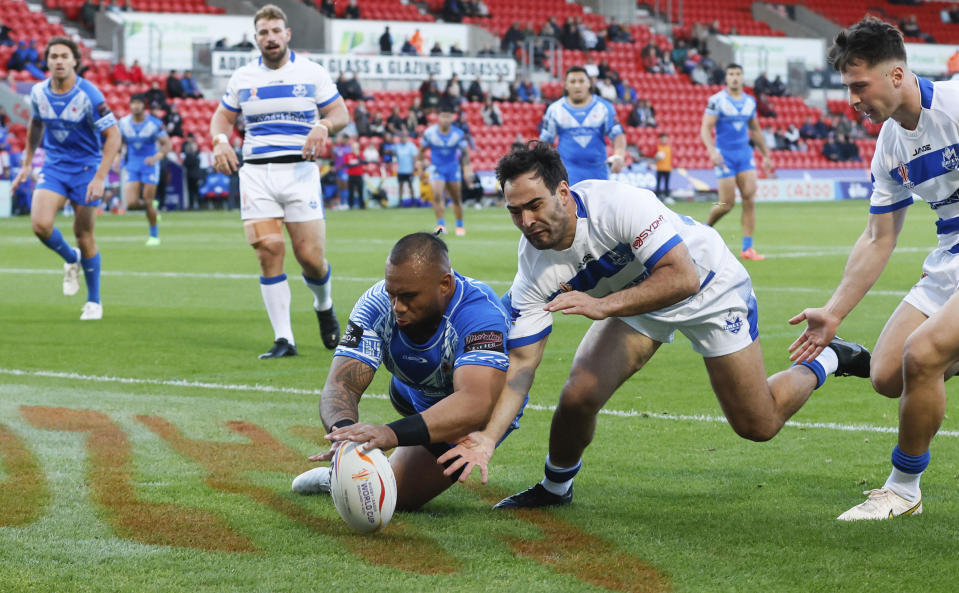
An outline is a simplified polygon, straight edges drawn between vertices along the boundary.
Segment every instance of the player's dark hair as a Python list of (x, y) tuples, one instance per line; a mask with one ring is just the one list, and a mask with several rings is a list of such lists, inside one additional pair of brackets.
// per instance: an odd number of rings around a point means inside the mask
[(546, 188), (550, 193), (554, 193), (562, 181), (568, 182), (568, 174), (559, 154), (550, 144), (539, 140), (531, 140), (522, 146), (513, 148), (507, 155), (501, 158), (496, 167), (495, 171), (497, 179), (502, 188), (507, 182), (525, 173), (531, 173), (536, 177), (541, 178)]
[(737, 69), (741, 71), (743, 71), (743, 67), (739, 64), (735, 63), (731, 63), (726, 66), (725, 71), (726, 72), (733, 69)]
[(584, 66), (579, 65), (570, 66), (566, 71), (564, 75), (564, 80), (570, 73), (581, 73), (585, 74), (589, 78), (588, 73)]
[(388, 262), (393, 265), (401, 265), (411, 261), (438, 266), (447, 272), (450, 268), (448, 249), (444, 241), (434, 234), (425, 232), (418, 232), (404, 236), (393, 247), (388, 258)]
[(75, 69), (80, 67), (82, 58), (82, 54), (78, 44), (73, 40), (69, 38), (61, 36), (55, 36), (49, 40), (44, 51), (44, 60), (49, 62), (49, 56), (50, 48), (55, 45), (63, 45), (68, 47), (75, 58), (76, 64)]
[(873, 16), (867, 16), (850, 27), (839, 32), (828, 51), (827, 58), (837, 72), (842, 72), (854, 61), (863, 61), (868, 67), (891, 59), (906, 62), (907, 58), (902, 34), (896, 27)]
[(137, 93), (130, 96), (130, 103), (137, 101), (142, 102), (145, 106), (146, 102), (146, 99), (145, 94), (141, 93)]
[(254, 17), (254, 27), (259, 20), (282, 20), (287, 28), (289, 27), (289, 21), (284, 11), (273, 3), (265, 5), (257, 11)]

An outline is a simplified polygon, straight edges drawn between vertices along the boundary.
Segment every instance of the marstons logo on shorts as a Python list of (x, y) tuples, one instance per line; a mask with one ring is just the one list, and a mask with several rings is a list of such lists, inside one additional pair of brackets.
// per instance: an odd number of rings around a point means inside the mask
[(639, 249), (649, 237), (664, 221), (664, 215), (661, 214), (658, 218), (653, 221), (650, 226), (645, 229), (637, 236), (632, 244), (632, 249)]

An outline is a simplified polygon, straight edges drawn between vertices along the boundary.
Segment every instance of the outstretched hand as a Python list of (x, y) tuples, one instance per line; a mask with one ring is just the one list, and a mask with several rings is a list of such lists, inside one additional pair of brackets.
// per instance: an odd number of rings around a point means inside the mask
[(801, 335), (789, 347), (791, 361), (797, 363), (811, 362), (826, 348), (835, 336), (841, 320), (834, 314), (824, 308), (808, 308), (789, 320), (789, 324), (796, 325), (804, 321), (808, 324)]
[(461, 483), (466, 481), (474, 468), (479, 467), (481, 471), (481, 481), (485, 484), (488, 478), (488, 465), (495, 449), (495, 441), (481, 432), (476, 431), (469, 434), (456, 441), (456, 446), (439, 457), (436, 462), (442, 464), (453, 461), (444, 471), (444, 475), (450, 476), (460, 469), (464, 468), (458, 479)]
[(601, 306), (601, 300), (579, 291), (573, 291), (564, 293), (558, 295), (543, 308), (547, 311), (552, 312), (560, 311), (564, 314), (579, 314), (593, 320), (601, 320), (607, 317)]
[(383, 450), (391, 449), (398, 445), (397, 436), (390, 427), (383, 425), (376, 425), (357, 423), (335, 429), (324, 437), (334, 444), (350, 441), (362, 443), (361, 450), (366, 451), (376, 448)]

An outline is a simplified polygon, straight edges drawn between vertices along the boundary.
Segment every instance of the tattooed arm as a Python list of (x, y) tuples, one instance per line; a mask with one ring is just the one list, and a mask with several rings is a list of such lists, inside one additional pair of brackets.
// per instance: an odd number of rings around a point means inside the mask
[(330, 431), (332, 425), (342, 420), (358, 421), (358, 403), (362, 395), (373, 379), (375, 369), (360, 360), (346, 356), (334, 356), (326, 382), (324, 386), (320, 404), (320, 415), (325, 428)]

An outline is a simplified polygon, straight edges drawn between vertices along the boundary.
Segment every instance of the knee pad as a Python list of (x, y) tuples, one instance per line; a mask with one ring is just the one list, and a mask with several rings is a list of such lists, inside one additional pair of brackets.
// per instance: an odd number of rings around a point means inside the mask
[(256, 247), (284, 242), (282, 231), (283, 223), (281, 219), (275, 218), (270, 219), (262, 219), (248, 220), (244, 221), (244, 229), (247, 240), (251, 246)]

